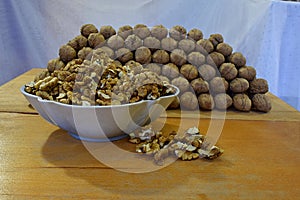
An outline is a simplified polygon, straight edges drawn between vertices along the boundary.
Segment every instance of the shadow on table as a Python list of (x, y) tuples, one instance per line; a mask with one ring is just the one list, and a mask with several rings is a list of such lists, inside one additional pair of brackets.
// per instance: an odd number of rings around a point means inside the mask
[[(199, 183), (205, 179), (209, 179), (212, 177), (205, 175), (206, 171), (211, 171), (211, 167), (218, 165), (218, 160), (211, 162), (201, 161), (199, 160), (190, 162), (178, 161), (168, 166), (157, 171), (146, 173), (137, 174), (121, 172), (110, 168), (101, 163), (90, 154), (81, 141), (75, 139), (70, 136), (63, 130), (60, 129), (53, 132), (43, 146), (42, 153), (43, 157), (49, 162), (59, 168), (63, 168), (68, 176), (83, 179), (100, 189), (105, 190), (113, 194), (125, 195), (134, 195), (135, 197), (147, 195), (151, 196), (160, 193), (168, 193), (172, 191), (177, 190), (183, 187), (186, 189), (186, 184), (192, 179), (199, 179)], [(185, 165), (189, 165), (188, 169), (194, 169), (193, 174), (191, 174), (191, 170), (187, 170)], [(198, 194), (203, 197), (204, 194)]]

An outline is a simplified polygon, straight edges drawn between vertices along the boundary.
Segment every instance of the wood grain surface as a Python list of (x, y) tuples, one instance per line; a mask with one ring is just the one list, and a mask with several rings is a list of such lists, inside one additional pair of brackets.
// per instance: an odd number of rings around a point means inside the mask
[[(222, 156), (212, 161), (201, 159), (190, 161), (175, 160), (162, 167), (157, 167), (151, 158), (134, 154), (135, 145), (128, 143), (127, 138), (111, 143), (87, 143), (74, 139), (65, 131), (43, 120), (33, 109), (29, 108), (26, 100), (18, 90), (25, 83), (31, 80), (41, 69), (34, 69), (0, 87), (0, 137), (0, 199), (136, 199), (229, 199), (297, 199), (300, 195), (300, 173), (299, 169), (300, 161), (300, 123), (299, 112), (292, 108), (276, 97), (270, 94), (274, 109), (269, 113), (265, 114), (253, 112), (245, 113), (230, 111), (226, 113), (226, 118), (217, 119), (213, 118), (211, 112), (200, 113), (200, 118), (193, 112), (169, 111), (153, 123), (153, 127), (161, 129), (163, 132), (176, 131), (190, 127), (197, 126), (204, 135), (214, 126), (214, 122), (222, 122), (221, 133), (217, 145), (225, 150)], [(109, 149), (111, 144), (126, 153), (137, 155), (134, 160), (119, 156), (118, 151), (114, 152)], [(146, 167), (140, 163), (148, 163), (147, 168), (154, 169), (146, 173), (139, 173)]]

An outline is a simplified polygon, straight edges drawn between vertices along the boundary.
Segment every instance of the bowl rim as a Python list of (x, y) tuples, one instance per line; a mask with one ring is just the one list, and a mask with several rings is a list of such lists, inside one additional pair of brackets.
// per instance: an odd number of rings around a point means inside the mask
[(152, 100), (143, 100), (131, 103), (122, 104), (118, 105), (108, 105), (104, 106), (98, 105), (89, 105), (91, 106), (83, 105), (78, 105), (66, 104), (62, 103), (52, 100), (43, 99), (39, 96), (31, 94), (25, 91), (25, 85), (21, 85), (23, 86), (20, 88), (21, 93), (26, 96), (28, 96), (36, 99), (40, 102), (47, 103), (51, 103), (56, 104), (60, 106), (70, 107), (75, 108), (84, 108), (89, 109), (94, 108), (92, 109), (99, 108), (114, 108), (131, 106), (139, 104), (146, 102), (147, 103), (154, 103), (166, 98), (175, 97), (179, 95), (180, 91), (178, 87), (174, 85), (170, 84), (169, 85), (176, 89), (176, 92), (173, 94), (165, 96), (162, 96), (156, 99)]

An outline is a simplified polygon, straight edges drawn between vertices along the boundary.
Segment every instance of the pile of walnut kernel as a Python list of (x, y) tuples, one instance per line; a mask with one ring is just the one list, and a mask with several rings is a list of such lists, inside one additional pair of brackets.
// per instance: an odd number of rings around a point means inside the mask
[(38, 76), (36, 81), (30, 83), (25, 85), (25, 91), (32, 94), (42, 97), (44, 99), (52, 100), (67, 104), (91, 106), (89, 105), (117, 105), (136, 102), (143, 100), (154, 100), (162, 96), (170, 95), (175, 93), (176, 89), (163, 81), (157, 74), (147, 69), (145, 69), (140, 65), (133, 66), (123, 65), (110, 59), (102, 49), (97, 49), (91, 52), (91, 59), (82, 61), (79, 59), (73, 60), (64, 67), (54, 70), (53, 72), (45, 71)]
[(174, 131), (167, 133), (153, 130), (150, 124), (149, 126), (142, 127), (129, 134), (130, 137), (129, 140), (130, 143), (136, 144), (136, 152), (148, 155), (153, 157), (155, 163), (159, 165), (163, 165), (166, 158), (172, 156), (180, 159), (184, 161), (189, 161), (194, 160), (200, 158), (204, 158), (209, 160), (213, 160), (223, 154), (224, 150), (214, 145), (210, 150), (206, 150), (204, 142), (205, 136), (201, 134), (198, 128), (194, 127), (188, 129), (183, 133), (178, 133)]
[[(168, 29), (162, 25), (156, 25), (152, 27), (148, 27), (143, 24), (136, 24), (135, 26), (125, 25), (118, 28), (118, 31), (109, 25), (102, 26), (98, 29), (94, 24), (84, 24), (80, 29), (80, 34), (59, 48), (59, 57), (49, 61), (46, 70), (36, 78), (34, 82), (27, 85), (25, 90), (30, 93), (35, 94), (43, 98), (57, 100), (64, 103), (70, 103), (70, 96), (73, 96), (72, 100), (80, 104), (80, 99), (75, 95), (68, 92), (74, 80), (86, 74), (80, 74), (79, 66), (86, 63), (90, 58), (93, 50), (98, 49), (102, 49), (114, 61), (113, 64), (117, 66), (140, 66), (156, 73), (163, 80), (178, 87), (180, 91), (179, 97), (168, 108), (176, 109), (180, 107), (182, 109), (194, 110), (199, 108), (205, 110), (210, 110), (214, 109), (223, 110), (234, 108), (235, 110), (247, 112), (253, 110), (264, 112), (269, 112), (271, 109), (271, 102), (267, 93), (269, 89), (267, 81), (261, 78), (257, 78), (255, 68), (247, 65), (245, 56), (240, 52), (234, 52), (232, 47), (224, 41), (223, 36), (218, 33), (209, 35), (206, 39), (201, 30), (195, 28), (188, 30), (179, 24)], [(51, 87), (62, 81), (66, 82), (60, 85), (66, 93), (60, 94), (57, 87), (51, 88)], [(89, 82), (89, 78), (82, 78), (83, 81)], [(40, 84), (44, 85), (40, 89), (36, 86)], [(85, 102), (89, 102), (89, 98), (81, 100)], [(89, 96), (87, 89), (84, 96)], [(103, 94), (103, 99), (107, 96)], [(31, 87), (34, 83), (35, 87)]]

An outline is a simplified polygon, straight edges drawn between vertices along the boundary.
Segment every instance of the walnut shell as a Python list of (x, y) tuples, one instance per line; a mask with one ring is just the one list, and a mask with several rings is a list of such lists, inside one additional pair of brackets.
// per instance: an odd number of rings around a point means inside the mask
[(179, 76), (179, 71), (178, 67), (174, 64), (173, 63), (169, 63), (167, 64), (162, 66), (162, 70), (161, 71), (162, 75), (163, 75), (171, 79), (173, 79)]
[(219, 43), (216, 47), (216, 51), (220, 53), (225, 57), (230, 56), (232, 53), (233, 49), (229, 44), (225, 43)]
[(63, 62), (58, 58), (54, 59), (52, 59), (48, 61), (47, 68), (47, 70), (51, 73), (56, 70), (60, 70), (64, 68), (65, 65), (64, 62)]
[(65, 63), (67, 63), (72, 60), (76, 58), (77, 55), (76, 50), (69, 45), (62, 45), (59, 50), (59, 54), (60, 60), (61, 60)]
[(220, 110), (225, 110), (231, 106), (233, 102), (232, 98), (227, 94), (225, 93), (220, 93), (214, 96), (215, 107)]
[(149, 29), (146, 25), (142, 24), (136, 24), (133, 29), (133, 34), (137, 35), (139, 38), (143, 39), (149, 36), (151, 35), (149, 34), (151, 34)]
[(214, 66), (217, 66), (218, 67), (225, 62), (225, 58), (221, 53), (215, 52), (210, 53), (209, 56), (208, 54), (206, 58), (207, 64)]
[(174, 78), (171, 82), (171, 84), (177, 86), (179, 89), (181, 94), (189, 90), (190, 86), (190, 85), (187, 79), (184, 78), (180, 76), (176, 78)]
[(220, 77), (214, 77), (209, 83), (210, 92), (213, 94), (224, 93), (228, 90), (228, 83), (224, 78)]
[(205, 81), (201, 78), (196, 78), (198, 79), (195, 79), (191, 81), (191, 85), (195, 93), (198, 95), (202, 93), (206, 93), (209, 92), (209, 85), (207, 81)]
[(180, 49), (175, 49), (171, 52), (170, 57), (171, 62), (180, 67), (181, 66), (186, 63), (187, 56), (186, 55), (184, 51)]
[(203, 78), (204, 80), (209, 81), (215, 77), (216, 76), (216, 72), (215, 68), (210, 65), (206, 64), (201, 65), (198, 69), (199, 75), (199, 76)]
[(255, 110), (263, 112), (269, 112), (272, 108), (271, 101), (269, 97), (264, 94), (255, 94), (252, 98), (253, 110)]
[(91, 48), (98, 48), (104, 45), (106, 41), (105, 40), (104, 36), (100, 33), (91, 33), (88, 38), (88, 43)]
[(191, 39), (195, 41), (197, 41), (201, 39), (203, 39), (203, 35), (202, 31), (196, 28), (194, 28), (190, 30), (187, 34), (187, 38)]
[(267, 92), (268, 92), (269, 88), (268, 90), (268, 83), (265, 79), (261, 78), (257, 78), (259, 79), (254, 79), (254, 80), (250, 82), (250, 86), (249, 87), (250, 93), (255, 93), (253, 94), (259, 93), (263, 94)]
[(187, 91), (188, 92), (184, 92), (180, 97), (180, 106), (181, 106), (186, 109), (190, 110), (194, 110), (198, 108), (198, 101), (196, 95), (194, 93)]
[(133, 59), (134, 56), (133, 55), (132, 51), (131, 51), (128, 49), (124, 47), (123, 47), (119, 49), (115, 52), (115, 55), (116, 59), (120, 61), (121, 63), (125, 63)]
[(87, 38), (82, 35), (79, 35), (77, 36), (73, 39), (68, 42), (67, 44), (76, 50), (77, 52), (84, 47), (88, 46), (87, 45), (87, 40), (88, 42)]
[(244, 57), (242, 53), (238, 52), (234, 52), (236, 53), (232, 53), (229, 57), (229, 61), (234, 64), (237, 68), (244, 66), (245, 66), (246, 62), (246, 58)]
[(238, 76), (241, 78), (245, 78), (246, 80), (251, 81), (256, 78), (256, 72), (255, 68), (254, 68), (250, 66), (245, 66), (240, 68), (239, 68), (238, 72)]
[(124, 39), (118, 35), (114, 35), (110, 37), (107, 41), (107, 45), (112, 49), (116, 50), (120, 48), (124, 47)]
[(250, 98), (245, 94), (236, 94), (233, 98), (233, 104), (234, 108), (240, 111), (249, 112), (251, 110), (251, 106), (252, 104)]
[(178, 109), (180, 106), (180, 98), (178, 97), (176, 97), (168, 107), (168, 109)]
[(249, 87), (249, 83), (246, 79), (242, 78), (237, 78), (233, 79), (230, 83), (230, 90), (235, 93), (242, 93), (247, 91)]
[(214, 50), (214, 47), (212, 43), (207, 39), (200, 39), (200, 40), (196, 42), (195, 50), (205, 55), (209, 54), (210, 53)]
[(140, 63), (143, 64), (150, 63), (151, 61), (151, 56), (152, 58), (151, 52), (149, 48), (145, 47), (142, 46), (142, 47), (137, 48), (135, 52), (135, 60)]
[(168, 29), (166, 28), (162, 25), (156, 25), (152, 27), (150, 31), (152, 36), (157, 38), (157, 39), (161, 40), (166, 37), (167, 37), (168, 33)]
[(238, 74), (238, 70), (236, 68), (234, 64), (230, 63), (223, 63), (220, 67), (219, 69), (221, 76), (227, 80), (234, 80), (232, 79), (236, 78), (237, 74)]
[(215, 47), (220, 43), (223, 43), (224, 40), (222, 35), (217, 33), (215, 34), (211, 34), (209, 38), (209, 39)]
[(174, 26), (169, 30), (169, 33), (170, 37), (178, 41), (182, 40), (182, 39), (186, 38), (186, 33), (187, 33), (186, 29), (182, 26), (178, 25)]
[(177, 48), (178, 43), (175, 39), (168, 37), (167, 38), (163, 38), (161, 41), (161, 47), (162, 49), (170, 52), (171, 51)]
[(83, 48), (79, 51), (78, 52), (78, 58), (82, 59), (83, 60), (88, 59), (86, 60), (90, 60), (92, 51), (93, 51), (93, 49), (89, 47), (85, 47)]
[(98, 29), (92, 24), (85, 24), (81, 27), (80, 31), (83, 36), (87, 38), (88, 38), (88, 36), (92, 33), (98, 33)]
[(194, 51), (195, 47), (195, 43), (194, 40), (188, 39), (184, 39), (180, 40), (178, 44), (178, 48), (183, 50), (186, 51), (184, 52), (188, 54), (193, 51)]
[(154, 63), (156, 63), (165, 64), (169, 62), (170, 58), (168, 53), (164, 50), (158, 50), (154, 52), (152, 56), (152, 59)]
[(151, 51), (155, 51), (159, 49), (160, 49), (161, 45), (160, 39), (159, 41), (157, 38), (150, 36), (148, 37), (143, 40), (143, 44), (144, 46), (149, 48)]
[(123, 38), (125, 40), (127, 37), (133, 33), (133, 28), (129, 25), (125, 25), (121, 27), (118, 29), (118, 30), (117, 34)]
[(116, 33), (115, 29), (111, 26), (109, 25), (104, 26), (100, 27), (100, 33), (105, 37), (103, 38), (107, 39), (116, 34)]
[(103, 46), (99, 48), (102, 49), (106, 54), (106, 55), (112, 59), (114, 59), (115, 55), (114, 51), (109, 47), (107, 46)]
[(145, 68), (149, 69), (149, 70), (154, 72), (159, 75), (161, 74), (162, 68), (159, 64), (155, 63), (150, 63), (148, 64), (147, 64)]
[(187, 80), (192, 81), (192, 80), (197, 78), (198, 76), (198, 71), (196, 67), (190, 64), (185, 64), (181, 66), (180, 71), (180, 72)]
[(206, 57), (202, 54), (199, 52), (190, 52), (192, 53), (188, 54), (187, 58), (188, 62), (192, 64), (197, 67), (199, 67), (200, 66), (206, 62)]
[(198, 102), (201, 109), (208, 110), (212, 110), (215, 106), (214, 101), (212, 95), (208, 94), (204, 93), (206, 94), (200, 94), (198, 97)]
[(139, 37), (133, 34), (131, 35), (130, 35), (126, 38), (125, 43), (125, 47), (131, 50), (132, 51), (133, 51), (142, 46), (143, 42)]

